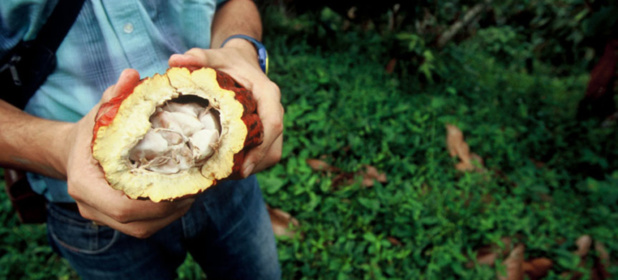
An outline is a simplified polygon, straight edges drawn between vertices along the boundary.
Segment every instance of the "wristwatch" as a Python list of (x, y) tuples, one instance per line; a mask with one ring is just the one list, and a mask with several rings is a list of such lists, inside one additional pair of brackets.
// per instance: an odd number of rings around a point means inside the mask
[(261, 42), (256, 39), (246, 35), (240, 34), (229, 36), (221, 45), (222, 48), (229, 40), (236, 38), (241, 38), (246, 40), (252, 43), (256, 49), (258, 54), (258, 62), (263, 72), (266, 74), (268, 73), (268, 56), (267, 51), (265, 47)]

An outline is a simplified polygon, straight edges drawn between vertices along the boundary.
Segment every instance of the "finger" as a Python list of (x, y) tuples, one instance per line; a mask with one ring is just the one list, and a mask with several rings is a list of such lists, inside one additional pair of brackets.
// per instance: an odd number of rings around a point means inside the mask
[[(112, 189), (102, 177), (97, 178), (91, 178), (88, 186), (79, 192), (81, 194), (96, 193), (96, 195), (75, 195), (71, 193), (80, 206), (87, 206), (95, 210), (100, 214), (110, 218), (117, 223), (124, 224), (139, 221), (146, 221), (159, 219), (174, 215), (179, 211), (192, 205), (194, 198), (187, 198), (171, 202), (161, 202), (157, 203), (147, 200), (134, 200), (130, 199), (121, 191)], [(85, 217), (91, 219), (95, 217)]]
[(239, 83), (249, 90), (254, 89), (254, 81), (263, 80), (266, 76), (262, 72), (257, 63), (251, 64), (241, 57), (240, 51), (233, 49), (205, 49), (193, 48), (183, 54), (173, 54), (168, 61), (169, 67), (185, 67), (194, 70), (204, 67), (210, 67), (225, 72), (233, 77)]
[[(254, 159), (250, 159), (250, 161), (254, 160), (257, 164), (250, 170), (242, 174), (246, 177), (253, 173), (257, 173), (270, 167), (280, 161), (282, 153), (283, 135), (280, 135), (273, 143), (266, 152), (262, 154), (258, 151), (253, 150), (249, 153), (248, 157), (254, 157)], [(251, 153), (255, 153), (254, 155)]]
[(260, 171), (277, 162), (278, 162), (281, 156), (283, 132), (281, 123), (276, 120), (276, 124), (269, 124), (266, 120), (262, 120), (264, 127), (264, 136), (262, 144), (251, 150), (250, 150), (245, 159), (243, 166), (243, 176), (247, 177), (251, 174)]
[[(110, 102), (114, 98), (121, 98), (126, 96), (132, 92), (135, 87), (139, 84), (140, 80), (139, 74), (136, 70), (132, 69), (125, 69), (121, 74), (116, 84), (112, 85), (104, 92), (102, 97), (99, 103), (91, 110), (87, 116), (88, 121), (96, 119), (97, 120), (101, 117), (106, 115), (110, 112), (114, 112), (113, 108), (116, 107), (116, 102)], [(90, 117), (94, 115), (94, 118)]]
[(146, 238), (168, 225), (182, 216), (190, 209), (190, 205), (180, 209), (172, 214), (159, 219), (155, 219), (146, 221), (140, 221), (128, 223), (121, 223), (108, 216), (105, 215), (99, 212), (95, 209), (86, 205), (80, 205), (79, 210), (81, 215), (86, 218), (93, 221), (99, 225), (104, 225), (115, 229), (128, 235), (140, 238)]
[(103, 103), (107, 102), (113, 98), (117, 96), (129, 94), (139, 84), (140, 80), (139, 73), (134, 69), (125, 69), (120, 75), (116, 84), (107, 89), (102, 96), (101, 101)]
[(185, 67), (189, 68), (193, 70), (203, 67), (206, 64), (201, 63), (199, 59), (197, 57), (189, 55), (183, 54), (173, 54), (168, 61), (169, 66), (172, 67)]
[(245, 65), (247, 61), (240, 59), (237, 53), (234, 53), (234, 50), (220, 49), (215, 50), (209, 49), (205, 49), (193, 48), (183, 54), (173, 54), (168, 61), (169, 67), (185, 67), (194, 70), (204, 67), (208, 67), (223, 71), (231, 75), (247, 88), (247, 80), (242, 78), (247, 76), (250, 66), (249, 64)]
[[(119, 193), (112, 202), (106, 201), (108, 204), (93, 204), (96, 205), (104, 205), (104, 208), (98, 208), (99, 212), (119, 223), (125, 224), (140, 221), (147, 221), (160, 219), (175, 215), (181, 210), (191, 206), (194, 202), (194, 198), (189, 198), (171, 202), (160, 202), (156, 203), (148, 200), (133, 200), (128, 198), (120, 191), (113, 191)], [(101, 201), (96, 202), (97, 203), (106, 203)]]
[(168, 61), (168, 64), (172, 67), (195, 67), (199, 68), (207, 66), (214, 68), (218, 68), (222, 66), (219, 57), (218, 52), (214, 52), (210, 50), (196, 48), (192, 48), (183, 54), (176, 54), (172, 55)]
[[(126, 223), (135, 221), (155, 219), (166, 216), (192, 204), (195, 199), (191, 197), (170, 202), (155, 203), (148, 200), (131, 200), (121, 191), (113, 189), (107, 182), (101, 169), (97, 162), (89, 151), (90, 146), (90, 141), (76, 141), (77, 149), (84, 151), (73, 156), (81, 159), (73, 159), (80, 165), (78, 171), (81, 174), (74, 175), (70, 173), (72, 169), (69, 169), (68, 180), (68, 187), (69, 193), (76, 201), (80, 205), (87, 205), (96, 209), (103, 214), (114, 219), (120, 223)], [(87, 173), (87, 178), (82, 175)]]
[(283, 133), (283, 118), (284, 110), (277, 97), (279, 93), (277, 88), (274, 92), (270, 93), (273, 97), (264, 97), (264, 94), (254, 94), (258, 102), (258, 110), (264, 129), (264, 138), (262, 144), (250, 151), (247, 155), (243, 168), (243, 176), (248, 176), (253, 173), (260, 171), (279, 161), (281, 156)]

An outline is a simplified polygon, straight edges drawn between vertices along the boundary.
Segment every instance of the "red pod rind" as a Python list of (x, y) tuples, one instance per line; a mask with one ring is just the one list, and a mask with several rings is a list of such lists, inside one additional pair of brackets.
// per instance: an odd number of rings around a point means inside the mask
[(253, 148), (261, 144), (263, 140), (263, 127), (258, 114), (257, 113), (257, 105), (251, 92), (237, 83), (236, 81), (224, 72), (218, 71), (217, 74), (217, 81), (221, 87), (221, 88), (233, 91), (236, 93), (235, 97), (244, 107), (242, 119), (248, 130), (247, 137), (246, 137), (243, 150), (235, 155), (234, 160), (235, 164), (233, 168), (233, 172), (230, 178), (233, 179), (237, 179), (242, 178), (242, 167), (246, 153)]

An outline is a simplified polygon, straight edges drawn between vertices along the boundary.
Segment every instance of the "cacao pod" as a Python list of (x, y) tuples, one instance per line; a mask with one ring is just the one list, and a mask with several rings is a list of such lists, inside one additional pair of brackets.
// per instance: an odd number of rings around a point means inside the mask
[(171, 68), (163, 75), (157, 74), (141, 81), (132, 92), (118, 96), (101, 105), (96, 117), (91, 148), (93, 157), (98, 161), (110, 186), (123, 192), (132, 199), (146, 198), (156, 202), (175, 199), (199, 193), (225, 179), (241, 178), (241, 168), (246, 152), (262, 143), (263, 129), (257, 111), (257, 107), (251, 92), (241, 86), (225, 73), (207, 67), (192, 72), (185, 68)]

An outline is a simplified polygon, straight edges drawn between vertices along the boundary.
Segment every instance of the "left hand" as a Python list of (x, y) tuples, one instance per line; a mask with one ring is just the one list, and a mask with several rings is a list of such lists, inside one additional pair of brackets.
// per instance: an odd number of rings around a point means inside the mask
[(263, 170), (277, 163), (281, 159), (283, 136), (283, 123), (284, 109), (281, 103), (281, 95), (279, 87), (264, 74), (258, 64), (256, 51), (252, 44), (242, 39), (232, 39), (222, 49), (204, 49), (194, 48), (182, 54), (173, 54), (168, 61), (170, 67), (186, 67), (192, 70), (208, 67), (220, 70), (230, 75), (239, 83), (252, 92), (257, 104), (258, 112), (264, 128), (264, 138), (262, 144), (249, 151), (245, 159), (242, 176), (246, 177)]

